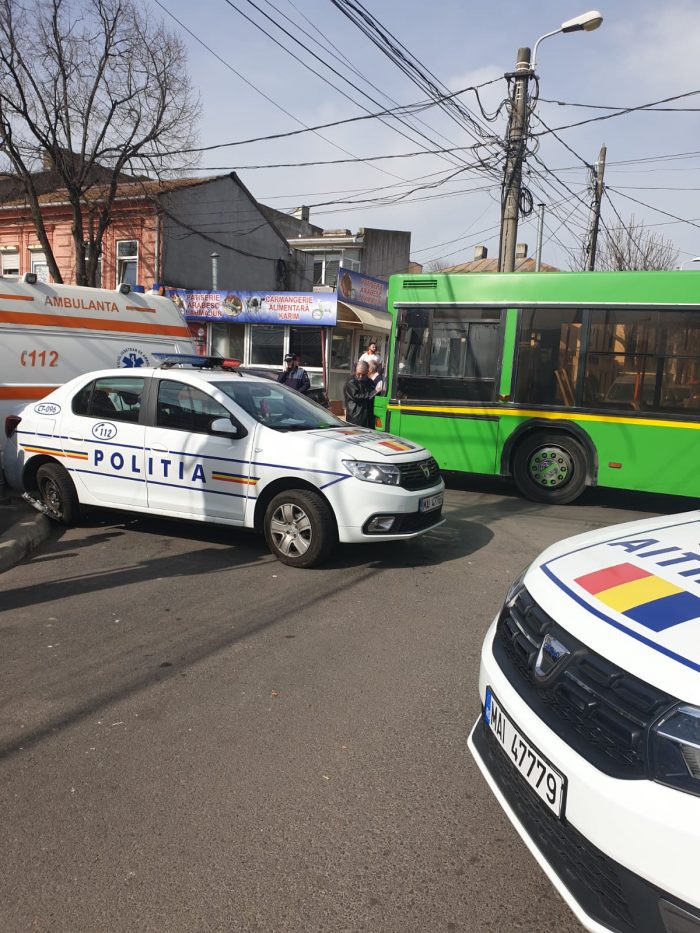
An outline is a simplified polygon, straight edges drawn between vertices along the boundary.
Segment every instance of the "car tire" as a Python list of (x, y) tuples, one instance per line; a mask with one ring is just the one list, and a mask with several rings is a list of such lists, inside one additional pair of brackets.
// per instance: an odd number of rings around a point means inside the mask
[(80, 506), (75, 487), (67, 471), (59, 463), (45, 463), (37, 471), (37, 484), (39, 492), (39, 498), (46, 508), (48, 516), (58, 523), (68, 526), (76, 523), (80, 513)]
[(558, 433), (534, 432), (526, 437), (517, 447), (513, 460), (513, 478), (518, 489), (523, 496), (533, 501), (554, 504), (566, 504), (572, 502), (580, 496), (586, 487), (587, 460), (583, 446), (571, 435)]
[(329, 556), (338, 540), (334, 516), (327, 502), (317, 493), (310, 490), (289, 489), (275, 496), (267, 506), (264, 519), (264, 533), (269, 549), (276, 558), (287, 565), (305, 568), (312, 567)]

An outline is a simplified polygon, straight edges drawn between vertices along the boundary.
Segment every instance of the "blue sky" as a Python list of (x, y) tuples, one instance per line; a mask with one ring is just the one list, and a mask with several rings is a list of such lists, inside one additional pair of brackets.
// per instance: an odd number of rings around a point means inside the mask
[[(389, 197), (438, 181), (474, 159), (468, 150), (453, 156), (426, 155), (375, 162), (257, 170), (246, 166), (410, 153), (426, 148), (470, 146), (474, 141), (463, 127), (434, 107), (420, 115), (425, 124), (414, 124), (411, 141), (375, 119), (323, 130), (324, 140), (314, 133), (203, 153), (202, 168), (235, 169), (258, 199), (284, 211), (309, 203), (312, 220), (327, 228), (385, 227), (412, 231), (412, 255), (419, 261), (459, 262), (472, 258), (474, 245), (485, 243), (496, 256), (500, 190), (498, 171), (479, 173), (470, 168), (435, 188), (419, 190), (393, 205), (339, 205), (337, 201)], [(547, 204), (543, 260), (568, 269), (570, 252), (580, 247), (588, 220), (588, 172), (583, 163), (595, 163), (601, 144), (607, 144), (609, 200), (604, 200), (603, 219), (610, 227), (618, 223), (611, 202), (623, 218), (634, 217), (676, 244), (680, 262), (700, 255), (700, 94), (664, 106), (698, 108), (697, 112), (641, 112), (563, 130), (559, 134), (575, 154), (550, 135), (540, 137), (537, 158), (530, 158), (527, 183), (535, 201)], [(154, 13), (182, 35), (189, 52), (188, 68), (202, 99), (200, 144), (211, 145), (292, 130), (360, 115), (364, 110), (324, 82), (331, 79), (372, 112), (379, 108), (288, 40), (244, 0), (231, 0), (309, 64), (304, 68), (242, 17), (226, 0), (162, 0), (165, 7), (251, 84), (245, 83), (150, 1)], [(530, 128), (536, 132), (603, 115), (609, 111), (557, 105), (546, 100), (626, 108), (700, 89), (696, 63), (700, 20), (700, 5), (673, 0), (663, 5), (646, 0), (599, 0), (605, 23), (595, 32), (553, 36), (541, 44), (538, 57), (540, 96)], [(439, 0), (424, 5), (411, 0), (366, 1), (365, 6), (451, 91), (499, 78), (514, 68), (517, 49), (592, 7), (591, 0), (525, 4), (499, 0), (477, 4)], [(327, 0), (271, 0), (256, 0), (257, 5), (384, 106), (415, 103), (426, 96)], [(485, 110), (494, 112), (507, 93), (504, 80), (483, 89)], [(521, 223), (519, 238), (535, 252), (535, 215)], [(504, 136), (504, 111), (495, 122), (482, 121), (485, 135)], [(632, 197), (699, 225), (685, 224), (628, 200)], [(473, 113), (480, 114), (473, 93), (459, 98)], [(334, 43), (345, 58), (321, 48), (318, 43)], [(350, 72), (349, 61), (376, 89)], [(287, 115), (255, 91), (254, 87), (276, 102)], [(283, 14), (308, 33), (300, 34)], [(660, 161), (631, 161), (664, 156)]]

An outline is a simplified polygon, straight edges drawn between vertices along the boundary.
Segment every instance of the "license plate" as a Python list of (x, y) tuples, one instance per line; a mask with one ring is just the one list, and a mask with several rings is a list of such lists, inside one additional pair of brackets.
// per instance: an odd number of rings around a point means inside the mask
[(505, 711), (489, 687), (487, 687), (484, 714), (485, 721), (500, 744), (521, 775), (549, 808), (559, 819), (563, 816), (566, 785), (566, 778), (552, 766), (515, 724)]
[(419, 512), (428, 512), (440, 508), (443, 503), (443, 492), (429, 497), (425, 497), (420, 500), (419, 507)]

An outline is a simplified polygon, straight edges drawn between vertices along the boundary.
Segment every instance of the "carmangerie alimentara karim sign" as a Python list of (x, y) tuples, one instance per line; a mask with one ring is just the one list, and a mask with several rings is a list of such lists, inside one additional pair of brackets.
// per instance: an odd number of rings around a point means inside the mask
[(337, 321), (337, 301), (379, 311), (387, 311), (387, 282), (340, 268), (337, 292), (311, 292), (215, 291), (177, 289), (167, 289), (166, 293), (178, 306), (187, 321), (224, 321), (245, 323), (310, 325), (317, 326), (334, 326)]
[(337, 301), (335, 293), (300, 293), (229, 291), (192, 291), (176, 289), (165, 292), (179, 306), (187, 321), (224, 321), (245, 323), (335, 326), (337, 316)]

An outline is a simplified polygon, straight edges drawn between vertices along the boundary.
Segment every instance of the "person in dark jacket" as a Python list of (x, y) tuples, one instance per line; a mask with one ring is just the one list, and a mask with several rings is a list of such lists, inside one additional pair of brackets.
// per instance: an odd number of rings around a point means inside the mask
[(354, 376), (347, 381), (344, 388), (345, 416), (348, 423), (371, 429), (375, 429), (374, 408), (374, 398), (376, 391), (374, 384), (368, 377), (368, 363), (361, 361), (356, 364)]
[(293, 354), (287, 354), (284, 359), (285, 363), (285, 369), (277, 378), (278, 382), (298, 391), (305, 395), (310, 389), (310, 380), (308, 375), (304, 369), (298, 365), (297, 357)]

